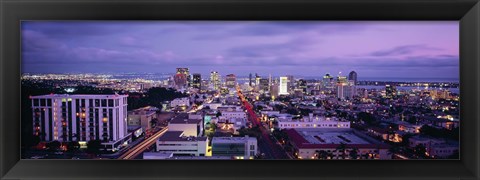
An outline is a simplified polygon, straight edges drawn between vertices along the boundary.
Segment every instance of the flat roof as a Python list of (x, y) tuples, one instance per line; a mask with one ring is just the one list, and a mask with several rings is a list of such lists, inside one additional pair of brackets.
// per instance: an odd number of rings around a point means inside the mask
[(191, 137), (181, 136), (183, 135), (183, 131), (166, 131), (162, 136), (158, 138), (158, 141), (204, 141), (208, 138), (206, 137)]
[(128, 95), (110, 94), (45, 94), (47, 95), (30, 96), (30, 98), (113, 98), (128, 97)]
[(286, 129), (288, 135), (298, 148), (336, 148), (341, 144), (345, 144), (347, 148), (354, 148), (352, 147), (361, 148), (388, 148), (388, 145), (375, 140), (364, 136), (353, 130), (349, 129)]
[(181, 113), (179, 114), (170, 121), (171, 124), (197, 124), (201, 122), (203, 120), (201, 119), (189, 119), (189, 114), (187, 113)]
[(244, 136), (246, 137), (213, 137), (212, 139), (212, 143), (225, 143), (240, 142), (254, 141), (258, 140), (254, 137)]

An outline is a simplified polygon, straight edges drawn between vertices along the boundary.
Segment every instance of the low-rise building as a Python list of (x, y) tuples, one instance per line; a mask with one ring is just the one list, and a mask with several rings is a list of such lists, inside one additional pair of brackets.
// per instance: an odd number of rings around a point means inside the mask
[(169, 131), (183, 131), (185, 136), (202, 136), (203, 134), (203, 119), (189, 119), (189, 115), (186, 113), (181, 113), (172, 119), (168, 124)]
[(355, 157), (358, 159), (391, 159), (391, 157), (388, 153), (389, 146), (372, 138), (371, 138), (366, 135), (352, 129), (315, 129), (310, 128), (306, 129), (288, 129), (287, 134), (289, 137), (289, 142), (294, 148), (294, 156), (300, 159), (352, 159)]
[(188, 107), (190, 106), (190, 99), (187, 97), (183, 97), (185, 98), (177, 98), (171, 101), (170, 104), (171, 107), (185, 106)]
[(128, 118), (127, 123), (129, 127), (140, 127), (144, 130), (147, 130), (151, 128), (151, 122), (152, 120), (157, 118), (157, 116), (156, 112), (159, 108), (157, 108), (149, 106), (137, 109), (128, 112)]
[(253, 159), (256, 154), (257, 156), (258, 147), (257, 143), (257, 139), (254, 137), (244, 136), (246, 137), (212, 137), (212, 156), (227, 156), (232, 157), (236, 159)]
[(184, 132), (180, 131), (171, 131), (169, 130), (159, 138), (156, 142), (157, 152), (166, 153), (171, 153), (175, 156), (204, 156), (207, 154), (208, 146), (208, 139), (209, 138), (205, 137), (185, 136)]
[(276, 119), (278, 123), (277, 128), (282, 129), (303, 128), (350, 128), (350, 121), (342, 121), (336, 118), (325, 117), (321, 116), (315, 116), (311, 115), (307, 117), (300, 119), (294, 119), (290, 116), (282, 116), (282, 114), (279, 114), (277, 119)]

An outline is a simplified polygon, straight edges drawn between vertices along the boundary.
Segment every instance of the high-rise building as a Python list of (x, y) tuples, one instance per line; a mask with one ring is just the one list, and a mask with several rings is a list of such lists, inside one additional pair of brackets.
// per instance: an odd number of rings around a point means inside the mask
[(177, 88), (183, 88), (188, 86), (190, 81), (190, 77), (189, 70), (188, 68), (177, 68), (176, 71), (176, 73), (174, 77), (174, 81)]
[(294, 82), (295, 84), (294, 76), (290, 75), (285, 76), (287, 77), (287, 82), (288, 92), (293, 92), (294, 88), (295, 90), (295, 86)]
[(327, 72), (325, 76), (323, 76), (322, 86), (326, 89), (333, 89), (334, 87), (334, 83), (333, 76), (332, 76), (328, 73)]
[(260, 79), (261, 79), (259, 75), (256, 73), (255, 74), (255, 86), (259, 87), (260, 85)]
[(253, 84), (252, 80), (253, 81), (252, 77), (252, 73), (250, 73), (249, 76), (249, 86), (252, 87), (252, 82)]
[(307, 91), (307, 81), (303, 79), (299, 79), (297, 82), (297, 88), (299, 91), (300, 89), (302, 93), (306, 93)]
[(194, 73), (193, 76), (192, 83), (192, 87), (199, 89), (201, 88), (201, 74), (197, 73)]
[(131, 134), (127, 134), (127, 99), (128, 95), (119, 95), (115, 94), (109, 95), (68, 95), (50, 94), (52, 95), (31, 96), (32, 103), (34, 135), (38, 135), (42, 141), (58, 141), (62, 142), (79, 141), (101, 140), (104, 147), (108, 150), (118, 150), (119, 146), (123, 144), (131, 142)]
[(348, 79), (349, 80), (353, 81), (354, 85), (357, 85), (357, 73), (355, 71), (351, 71), (349, 74)]
[(280, 77), (279, 90), (279, 95), (286, 95), (290, 94), (288, 92), (289, 83), (288, 82), (288, 77), (284, 76), (286, 77)]
[(265, 78), (261, 78), (260, 80), (259, 78), (259, 86), (260, 90), (263, 90), (263, 92), (269, 92), (269, 79)]
[(221, 78), (219, 73), (215, 71), (212, 71), (210, 77), (210, 82), (212, 86), (213, 89), (215, 90), (219, 90), (221, 86)]
[(340, 76), (337, 77), (337, 98), (344, 99), (352, 99), (356, 92), (356, 88), (353, 81), (351, 81), (347, 80), (347, 77), (338, 75)]
[(225, 81), (227, 89), (228, 88), (235, 88), (236, 84), (236, 76), (233, 74), (228, 74), (226, 77)]
[(388, 84), (386, 85), (385, 86), (385, 97), (388, 98), (394, 98), (396, 95), (396, 87)]

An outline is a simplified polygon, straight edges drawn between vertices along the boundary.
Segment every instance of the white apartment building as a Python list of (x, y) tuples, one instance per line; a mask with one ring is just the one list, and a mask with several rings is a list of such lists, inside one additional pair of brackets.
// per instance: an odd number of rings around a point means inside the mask
[(170, 104), (171, 107), (184, 106), (185, 106), (189, 107), (190, 105), (190, 99), (187, 97), (183, 97), (185, 98), (177, 98), (171, 101)]
[(257, 153), (258, 149), (257, 139), (254, 137), (244, 136), (246, 137), (212, 137), (212, 156), (226, 156), (233, 157), (237, 159), (253, 159)]
[(284, 76), (286, 77), (280, 77), (279, 89), (279, 93), (277, 94), (282, 95), (286, 95), (290, 94), (288, 92), (288, 88), (289, 82), (288, 77)]
[(189, 118), (189, 114), (185, 113), (181, 113), (172, 119), (168, 124), (169, 131), (182, 131), (184, 136), (202, 136), (203, 134), (203, 119), (191, 119)]
[(350, 121), (341, 121), (336, 118), (332, 118), (320, 116), (316, 116), (310, 115), (309, 117), (305, 117), (302, 119), (294, 119), (293, 120), (291, 116), (284, 116), (278, 115), (281, 116), (277, 118), (278, 125), (276, 126), (280, 129), (284, 129), (305, 128), (350, 128)]
[(33, 122), (33, 130), (34, 134), (40, 136), (42, 141), (57, 141), (64, 142), (75, 141), (84, 142), (92, 140), (100, 140), (107, 150), (114, 150), (118, 149), (120, 145), (131, 142), (131, 134), (127, 134), (127, 99), (128, 95), (120, 95), (116, 94), (108, 95), (79, 95), (57, 94), (34, 96), (30, 97), (32, 102)]
[(201, 137), (185, 136), (182, 131), (166, 131), (156, 142), (157, 152), (164, 153), (173, 153), (173, 156), (204, 156), (207, 154), (208, 144), (208, 137)]

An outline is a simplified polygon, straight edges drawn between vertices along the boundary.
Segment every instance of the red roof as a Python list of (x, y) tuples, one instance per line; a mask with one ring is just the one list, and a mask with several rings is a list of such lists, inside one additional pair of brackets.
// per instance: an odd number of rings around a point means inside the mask
[[(338, 144), (311, 144), (301, 135), (294, 129), (287, 129), (286, 132), (291, 140), (296, 146), (297, 148), (306, 149), (313, 149), (332, 148), (336, 148), (340, 145)], [(374, 148), (387, 149), (390, 147), (386, 144), (345, 144), (346, 148)]]

